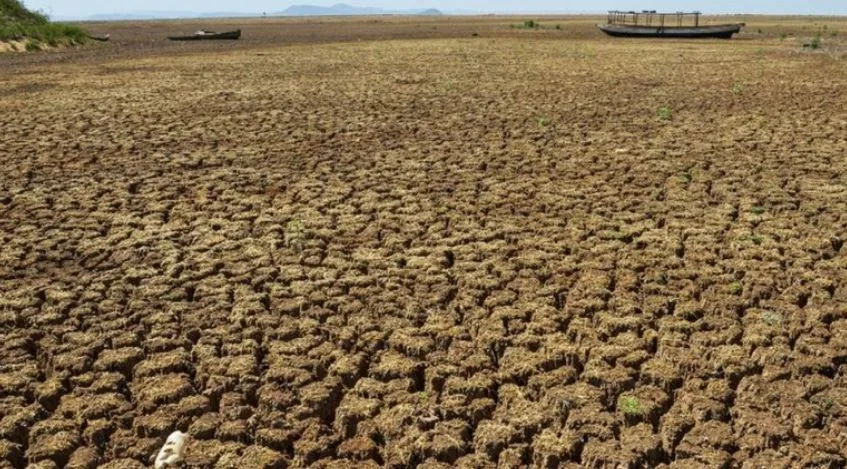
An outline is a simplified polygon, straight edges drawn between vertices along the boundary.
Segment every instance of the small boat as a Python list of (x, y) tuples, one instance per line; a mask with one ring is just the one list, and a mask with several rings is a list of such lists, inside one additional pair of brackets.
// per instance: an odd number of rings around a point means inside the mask
[[(690, 12), (658, 13), (653, 10), (638, 12), (610, 11), (607, 24), (598, 24), (597, 27), (610, 36), (619, 37), (656, 37), (679, 38), (718, 38), (729, 39), (743, 27), (745, 23), (738, 23), (714, 25), (699, 25), (700, 12)], [(684, 24), (689, 17), (693, 17), (692, 24)], [(670, 24), (666, 24), (669, 16), (671, 19)]]
[(107, 34), (102, 36), (90, 35), (86, 36), (90, 39), (96, 41), (104, 42), (109, 41), (111, 35)]
[(238, 30), (223, 32), (217, 32), (204, 30), (200, 30), (190, 35), (178, 36), (168, 36), (168, 39), (175, 41), (207, 40), (238, 40), (241, 36), (241, 29), (236, 29)]

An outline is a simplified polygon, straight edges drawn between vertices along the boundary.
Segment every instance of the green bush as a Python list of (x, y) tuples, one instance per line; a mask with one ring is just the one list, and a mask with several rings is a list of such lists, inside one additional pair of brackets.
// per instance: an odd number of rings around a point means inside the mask
[(15, 23), (13, 24), (0, 25), (0, 40), (21, 40), (27, 38), (36, 39), (54, 46), (60, 43), (65, 43), (76, 44), (85, 42), (87, 38), (87, 33), (82, 28), (72, 25), (60, 23), (32, 24)]
[(526, 20), (521, 24), (510, 24), (510, 28), (525, 29), (536, 29), (541, 28), (541, 24), (534, 20)]
[[(0, 40), (19, 40), (30, 39), (36, 41), (36, 49), (41, 41), (55, 47), (60, 44), (76, 44), (85, 42), (87, 38), (87, 32), (78, 26), (60, 23), (51, 23), (45, 15), (39, 12), (34, 12), (27, 9), (17, 0), (0, 0)], [(33, 50), (28, 44), (26, 50)]]
[(39, 24), (44, 24), (49, 22), (47, 16), (39, 12), (33, 12), (24, 7), (22, 3), (18, 0), (0, 0), (0, 23), (7, 22), (29, 22)]

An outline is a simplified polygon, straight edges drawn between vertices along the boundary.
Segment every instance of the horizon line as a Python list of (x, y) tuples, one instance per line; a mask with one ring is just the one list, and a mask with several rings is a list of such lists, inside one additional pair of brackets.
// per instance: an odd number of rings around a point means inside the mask
[[(382, 13), (297, 15), (290, 15), (282, 14), (285, 10), (271, 12), (231, 11), (206, 11), (190, 12), (174, 10), (138, 10), (126, 12), (116, 12), (94, 13), (86, 16), (64, 15), (49, 15), (53, 21), (88, 21), (121, 20), (123, 15), (125, 21), (140, 20), (152, 20), (232, 18), (261, 18), (265, 17), (282, 18), (356, 17), (409, 16), (427, 16), (414, 13), (430, 10), (437, 10), (445, 16), (504, 16), (527, 15), (554, 16), (589, 16), (606, 15), (608, 10), (596, 11), (497, 11), (443, 10), (433, 7), (418, 9), (386, 10)], [(779, 12), (767, 13), (727, 12), (718, 12), (700, 11), (705, 16), (789, 16), (812, 17), (847, 17), (847, 13), (797, 13)], [(116, 18), (108, 18), (98, 19), (97, 16), (112, 16)], [(221, 15), (211, 17), (207, 15)], [(172, 14), (176, 16), (167, 16)]]

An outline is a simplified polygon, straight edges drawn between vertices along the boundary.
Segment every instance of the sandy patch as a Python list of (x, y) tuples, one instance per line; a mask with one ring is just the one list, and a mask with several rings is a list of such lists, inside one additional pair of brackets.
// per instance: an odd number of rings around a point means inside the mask
[(0, 53), (5, 52), (22, 52), (26, 50), (26, 41), (4, 41), (0, 43)]

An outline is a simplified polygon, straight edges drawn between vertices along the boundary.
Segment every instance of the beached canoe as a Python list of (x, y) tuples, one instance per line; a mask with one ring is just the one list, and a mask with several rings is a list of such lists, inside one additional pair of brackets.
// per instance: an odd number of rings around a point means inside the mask
[(176, 36), (168, 36), (168, 39), (175, 41), (211, 40), (238, 40), (241, 36), (241, 29), (224, 32), (217, 32), (202, 30), (196, 32), (190, 35)]

